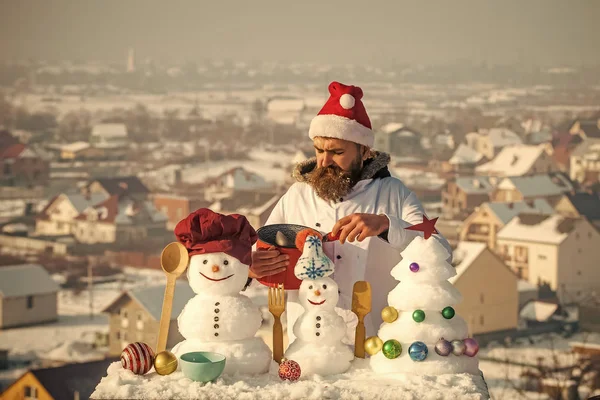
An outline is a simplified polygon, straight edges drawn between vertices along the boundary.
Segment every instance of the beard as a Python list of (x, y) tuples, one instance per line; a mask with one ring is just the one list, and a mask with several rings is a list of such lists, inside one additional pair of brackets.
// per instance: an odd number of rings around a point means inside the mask
[(349, 193), (360, 179), (362, 169), (360, 155), (351, 165), (349, 171), (345, 171), (336, 165), (331, 165), (327, 167), (317, 167), (309, 174), (307, 182), (311, 185), (319, 197), (326, 201), (338, 202)]

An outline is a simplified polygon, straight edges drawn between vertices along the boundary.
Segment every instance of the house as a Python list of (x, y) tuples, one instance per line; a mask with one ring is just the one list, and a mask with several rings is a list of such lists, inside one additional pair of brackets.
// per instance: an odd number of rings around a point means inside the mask
[(380, 151), (387, 153), (394, 157), (413, 156), (422, 153), (422, 145), (421, 147), (422, 134), (411, 128), (401, 123), (397, 123), (388, 123), (375, 132), (374, 149)]
[(144, 241), (146, 238), (162, 234), (166, 228), (167, 217), (155, 208), (154, 204), (149, 200), (141, 201), (131, 198), (127, 195), (113, 195), (99, 203), (88, 206), (78, 215), (74, 219), (73, 235), (78, 242), (87, 244), (106, 243), (115, 243), (121, 245), (131, 244)]
[(176, 224), (192, 212), (198, 209), (209, 207), (212, 202), (204, 199), (204, 196), (190, 196), (165, 193), (152, 194), (152, 200), (155, 207), (163, 214), (167, 216), (167, 224), (166, 226), (168, 230), (173, 230)]
[(578, 136), (583, 140), (592, 139), (600, 139), (600, 119), (590, 119), (592, 120), (577, 119), (571, 123), (568, 131), (571, 135)]
[[(129, 343), (137, 341), (149, 344), (151, 348), (156, 349), (164, 295), (166, 285), (155, 285), (157, 286), (135, 288), (124, 292), (101, 312), (109, 314), (109, 355), (119, 356), (122, 351)], [(167, 349), (171, 348), (176, 344), (184, 339), (178, 331), (177, 318), (188, 301), (195, 295), (186, 280), (177, 280), (176, 285), (167, 343)]]
[(32, 149), (32, 147), (21, 143), (8, 132), (5, 130), (0, 132), (0, 186), (22, 186), (45, 185), (49, 177), (49, 162), (44, 159)]
[(515, 202), (544, 198), (553, 206), (564, 194), (573, 190), (573, 184), (566, 176), (561, 173), (552, 173), (550, 174), (545, 174), (522, 176), (508, 177), (501, 179), (498, 184), (490, 195), (492, 202)]
[(490, 160), (494, 159), (495, 157), (504, 147), (514, 145), (522, 144), (522, 140), (516, 132), (506, 128), (492, 128), (490, 129), (482, 129), (477, 132), (468, 133), (465, 137), (467, 141), (468, 146), (472, 148)]
[(472, 177), (457, 177), (449, 180), (442, 190), (442, 205), (445, 217), (450, 219), (455, 218), (462, 219), (472, 213), (476, 207), (490, 200), (490, 194), (494, 190), (495, 178), (471, 176)]
[(251, 226), (257, 229), (263, 226), (267, 220), (279, 199), (281, 198), (281, 194), (264, 192), (262, 193), (258, 192), (238, 191), (226, 198), (220, 199), (211, 204), (209, 208), (216, 212), (224, 214), (231, 214), (236, 213), (244, 215), (248, 220)]
[(75, 230), (75, 218), (83, 212), (87, 208), (105, 200), (109, 197), (104, 193), (91, 193), (86, 195), (79, 193), (63, 193), (49, 200), (45, 208), (36, 216), (35, 227), (35, 236), (59, 236), (72, 235)]
[(216, 200), (225, 197), (231, 196), (234, 191), (262, 191), (274, 189), (274, 184), (267, 180), (257, 173), (251, 172), (240, 166), (230, 169), (214, 177), (208, 179), (204, 182), (205, 196), (206, 200)]
[(82, 193), (100, 193), (108, 197), (115, 195), (120, 196), (124, 194), (128, 196), (139, 200), (143, 200), (147, 199), (150, 192), (149, 190), (137, 176), (124, 176), (122, 177), (108, 177), (98, 178), (92, 181), (87, 185), (82, 188)]
[(37, 399), (52, 400), (89, 399), (98, 383), (105, 376), (109, 365), (118, 360), (114, 358), (108, 358), (103, 360), (79, 363), (74, 363), (56, 367), (29, 370), (15, 381), (1, 394), (0, 398), (8, 400), (17, 399), (30, 400)]
[(517, 328), (518, 302), (517, 277), (484, 243), (470, 242), (460, 242), (454, 252), (454, 259), (457, 275), (449, 279), (449, 280), (463, 296), (462, 302), (455, 306), (456, 313), (465, 319), (469, 327), (469, 335), (500, 331), (511, 330)]
[(112, 151), (125, 149), (128, 145), (128, 134), (125, 124), (119, 123), (101, 123), (93, 126), (90, 136), (90, 144), (94, 147), (105, 150), (108, 154)]
[(545, 199), (536, 199), (532, 200), (512, 203), (490, 202), (484, 203), (466, 218), (460, 232), (460, 240), (486, 243), (490, 249), (494, 250), (496, 245), (496, 233), (503, 227), (514, 217), (523, 212), (544, 214), (549, 215), (555, 213), (553, 208)]
[(41, 265), (33, 264), (24, 264), (0, 267), (0, 328), (4, 329), (14, 327), (38, 324), (57, 321), (58, 317), (57, 308), (57, 297), (59, 288), (48, 273)]
[(532, 214), (519, 214), (498, 232), (496, 253), (510, 266), (520, 279), (524, 279), (537, 286), (548, 285), (551, 290), (557, 293), (558, 298), (564, 303), (583, 301), (594, 292), (600, 292), (600, 270), (597, 263), (600, 258), (600, 233), (585, 218), (571, 218), (556, 214), (552, 215)]
[(600, 182), (600, 138), (590, 138), (582, 143), (572, 151), (570, 159), (570, 178), (575, 181), (586, 184), (592, 184)]
[(554, 208), (557, 213), (573, 218), (586, 218), (591, 223), (599, 229), (600, 229), (600, 195), (596, 193), (580, 192), (571, 192), (565, 194), (557, 203)]
[(541, 173), (546, 173), (558, 171), (558, 167), (554, 162), (550, 154), (546, 145), (513, 145), (504, 147), (493, 160), (479, 166), (474, 169), (478, 175), (499, 176), (520, 176)]
[(481, 164), (485, 157), (472, 148), (462, 142), (457, 148), (448, 162), (450, 166), (449, 170), (458, 174), (473, 175), (477, 166)]

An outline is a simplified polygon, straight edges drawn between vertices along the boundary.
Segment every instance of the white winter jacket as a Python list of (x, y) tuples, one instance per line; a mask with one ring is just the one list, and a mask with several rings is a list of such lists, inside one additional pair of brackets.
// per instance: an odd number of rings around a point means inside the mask
[[(375, 335), (382, 321), (381, 310), (388, 305), (387, 294), (399, 283), (389, 273), (401, 259), (400, 253), (414, 237), (424, 233), (403, 229), (406, 227), (423, 222), (424, 209), (416, 196), (398, 179), (390, 176), (387, 168), (390, 158), (386, 153), (376, 153), (375, 158), (366, 163), (360, 180), (349, 194), (341, 202), (331, 203), (318, 197), (312, 187), (305, 182), (306, 174), (316, 166), (316, 158), (311, 159), (299, 164), (294, 171), (294, 176), (299, 181), (292, 185), (276, 205), (265, 225), (285, 223), (304, 225), (325, 233), (330, 232), (337, 220), (353, 213), (385, 214), (389, 220), (389, 229), (386, 240), (379, 237), (371, 237), (361, 242), (326, 242), (323, 247), (326, 253), (335, 263), (334, 279), (338, 284), (340, 292), (339, 308), (351, 309), (353, 283), (363, 279), (370, 283), (372, 291), (372, 310), (366, 320), (367, 336)], [(448, 250), (451, 255), (451, 247), (442, 235), (434, 235)]]

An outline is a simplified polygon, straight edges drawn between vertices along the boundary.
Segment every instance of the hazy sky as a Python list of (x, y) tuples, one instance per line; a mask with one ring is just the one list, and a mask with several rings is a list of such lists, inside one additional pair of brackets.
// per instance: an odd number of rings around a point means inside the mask
[(508, 0), (387, 1), (287, 0), (142, 1), (135, 0), (0, 0), (0, 57), (4, 59), (27, 58), (50, 59), (89, 59), (111, 61), (124, 60), (128, 46), (134, 47), (139, 58), (180, 61), (214, 58), (220, 59), (313, 62), (336, 64), (377, 64), (394, 61), (416, 63), (443, 63), (466, 59), (495, 63), (564, 64), (600, 63), (600, 1)]

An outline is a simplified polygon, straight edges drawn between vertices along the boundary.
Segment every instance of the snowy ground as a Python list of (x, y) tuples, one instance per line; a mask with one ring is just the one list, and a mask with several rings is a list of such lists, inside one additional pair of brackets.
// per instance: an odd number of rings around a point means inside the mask
[(269, 373), (252, 377), (222, 376), (214, 383), (204, 384), (192, 381), (179, 372), (166, 376), (159, 376), (152, 370), (146, 375), (138, 376), (122, 368), (118, 362), (111, 364), (108, 369), (108, 374), (100, 383), (92, 395), (92, 399), (164, 399), (168, 398), (187, 399), (208, 399), (212, 400), (225, 399), (348, 399), (392, 399), (396, 400), (421, 398), (426, 399), (488, 399), (487, 390), (481, 377), (467, 374), (453, 375), (444, 375), (437, 377), (423, 377), (407, 375), (389, 377), (375, 375), (369, 368), (368, 360), (358, 359), (347, 373), (326, 377), (317, 376), (292, 383), (281, 381), (277, 375), (277, 364), (273, 362)]

